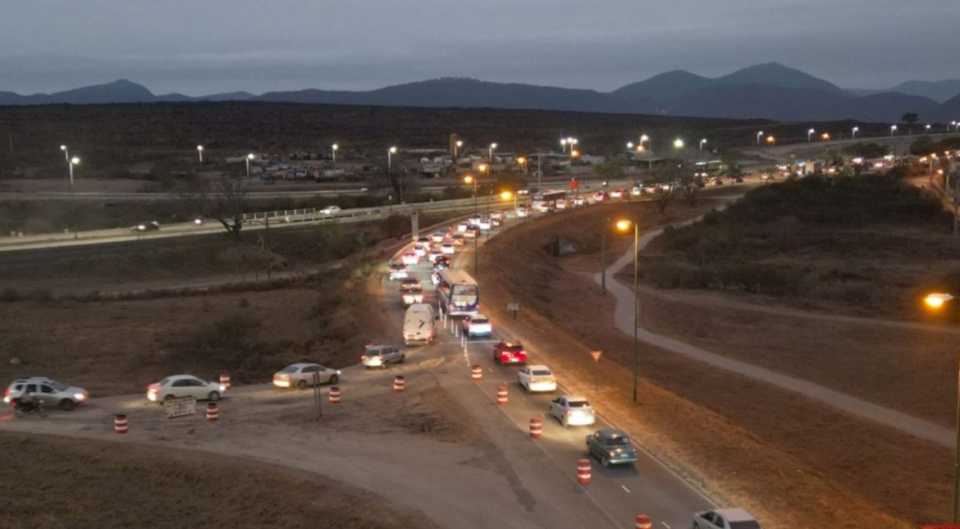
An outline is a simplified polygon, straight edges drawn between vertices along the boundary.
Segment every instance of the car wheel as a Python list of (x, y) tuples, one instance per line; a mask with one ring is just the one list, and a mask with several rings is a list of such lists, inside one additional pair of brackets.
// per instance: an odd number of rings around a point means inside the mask
[(167, 394), (164, 398), (163, 400), (168, 401), (172, 400), (176, 397), (175, 396), (171, 394)]
[(208, 400), (214, 402), (219, 401), (221, 397), (220, 393), (216, 391), (212, 391), (207, 396)]
[(605, 456), (601, 458), (600, 462), (603, 467), (609, 467), (610, 465), (610, 461), (608, 457)]
[(334, 374), (330, 376), (329, 381), (330, 384), (335, 384), (338, 382), (339, 378), (337, 374)]
[(76, 403), (72, 400), (68, 399), (64, 399), (59, 402), (59, 408), (64, 411), (71, 411), (75, 409)]
[(305, 380), (301, 380), (297, 382), (296, 386), (298, 389), (303, 390), (307, 388), (307, 383)]

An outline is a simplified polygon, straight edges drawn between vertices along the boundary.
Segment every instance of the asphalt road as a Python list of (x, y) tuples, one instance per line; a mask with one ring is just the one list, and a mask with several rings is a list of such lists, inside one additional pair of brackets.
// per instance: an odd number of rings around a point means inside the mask
[[(554, 394), (527, 394), (516, 382), (517, 367), (500, 366), (493, 361), (492, 348), (497, 341), (513, 339), (497, 328), (497, 322), (493, 321), (494, 333), (492, 337), (463, 342), (452, 332), (460, 321), (450, 318), (436, 345), (421, 348), (422, 354), (449, 359), (454, 356), (463, 369), (438, 374), (442, 384), (464, 394), (467, 402), (494, 403), (499, 384), (507, 384), (509, 389), (509, 404), (497, 408), (508, 420), (507, 428), (512, 431), (486, 431), (493, 437), (528, 432), (530, 418), (543, 418), (544, 432), (541, 440), (529, 442), (537, 445), (559, 472), (565, 473), (572, 482), (577, 459), (586, 457), (585, 438), (587, 434), (604, 427), (614, 427), (601, 418), (592, 427), (563, 427), (547, 413), (552, 399), (564, 393), (563, 385), (564, 373), (556, 373), (562, 387)], [(640, 450), (640, 460), (633, 466), (604, 468), (592, 459), (593, 480), (585, 491), (602, 512), (618, 526), (625, 528), (637, 513), (649, 514), (659, 528), (688, 527), (694, 512), (711, 508), (713, 504), (701, 491)], [(401, 322), (404, 308), (399, 304), (400, 294), (397, 285), (387, 284), (385, 288), (388, 314)], [(417, 276), (434, 301), (430, 273), (431, 267), (423, 260), (414, 269)], [(469, 270), (472, 265), (473, 245), (468, 243), (454, 261), (454, 267)], [(472, 382), (469, 377), (471, 365), (480, 365), (485, 373), (481, 382)], [(531, 364), (549, 364), (537, 350), (528, 350)], [(603, 403), (592, 403), (602, 416)]]

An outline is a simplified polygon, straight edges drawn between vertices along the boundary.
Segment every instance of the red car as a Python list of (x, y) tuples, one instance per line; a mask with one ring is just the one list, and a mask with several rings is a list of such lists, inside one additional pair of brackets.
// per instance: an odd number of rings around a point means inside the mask
[(522, 344), (518, 342), (505, 342), (501, 341), (494, 346), (493, 353), (495, 362), (499, 364), (526, 364), (527, 360), (527, 354)]

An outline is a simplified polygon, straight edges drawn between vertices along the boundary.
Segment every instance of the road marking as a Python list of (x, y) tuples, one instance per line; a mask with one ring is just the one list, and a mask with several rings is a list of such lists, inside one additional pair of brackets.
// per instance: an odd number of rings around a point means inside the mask
[(660, 522), (668, 529), (671, 529), (671, 527), (668, 523), (664, 522)]
[(626, 485), (622, 484), (621, 483), (621, 487), (626, 493), (630, 494), (631, 492), (631, 491)]

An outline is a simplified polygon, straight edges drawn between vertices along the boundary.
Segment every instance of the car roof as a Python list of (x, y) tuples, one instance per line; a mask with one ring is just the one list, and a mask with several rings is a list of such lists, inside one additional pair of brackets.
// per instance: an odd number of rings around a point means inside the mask
[(172, 375), (164, 378), (172, 381), (173, 380), (181, 379), (186, 378), (192, 378), (196, 379), (203, 380), (203, 379), (194, 375), (188, 374), (179, 374), (177, 375)]
[(309, 366), (320, 365), (319, 364), (307, 362), (298, 362), (296, 363), (290, 364), (290, 365), (286, 367), (304, 367)]
[(742, 508), (724, 508), (714, 510), (728, 521), (732, 522), (755, 521), (755, 519), (749, 512)]
[(586, 397), (579, 395), (564, 395), (563, 397), (568, 401), (581, 401), (590, 402), (586, 398)]
[(604, 437), (612, 438), (615, 437), (622, 437), (629, 438), (629, 435), (622, 431), (612, 428), (604, 428), (597, 431), (597, 433)]

